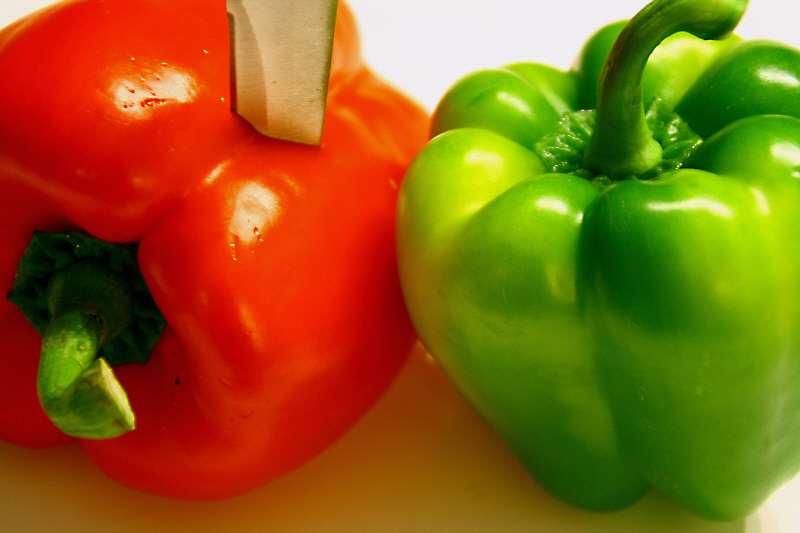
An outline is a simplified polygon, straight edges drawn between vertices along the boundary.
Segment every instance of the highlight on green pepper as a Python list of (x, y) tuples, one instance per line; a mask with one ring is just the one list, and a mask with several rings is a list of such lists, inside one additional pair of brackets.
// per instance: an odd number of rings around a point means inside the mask
[(544, 488), (568, 504), (594, 511), (625, 509), (654, 487), (703, 518), (732, 521), (749, 515), (800, 470), (800, 74), (800, 51), (770, 40), (745, 40), (731, 34), (745, 11), (747, 0), (655, 0), (629, 21), (604, 27), (587, 42), (573, 69), (567, 72), (537, 63), (520, 63), (466, 75), (445, 94), (433, 115), (431, 140), (417, 156), (402, 185), (397, 214), (398, 256), (405, 299), (420, 338), (462, 393)]

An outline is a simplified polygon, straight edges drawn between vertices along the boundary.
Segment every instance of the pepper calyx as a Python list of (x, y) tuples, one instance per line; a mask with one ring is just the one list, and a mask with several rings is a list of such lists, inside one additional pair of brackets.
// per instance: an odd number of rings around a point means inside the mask
[(116, 437), (135, 428), (135, 417), (125, 392), (109, 365), (146, 362), (166, 323), (149, 292), (136, 263), (135, 246), (108, 243), (79, 232), (49, 233), (35, 232), (18, 266), (17, 277), (7, 298), (17, 306), (43, 338), (37, 380), (37, 391), (43, 410), (59, 429), (72, 436), (95, 439)]
[[(584, 155), (590, 140), (596, 133), (596, 114), (593, 109), (565, 113), (555, 129), (535, 144), (534, 151), (543, 163), (548, 172), (572, 174), (591, 181), (600, 189), (612, 182), (608, 175), (595, 172), (586, 166)], [(658, 98), (654, 98), (648, 108), (645, 118), (650, 137), (660, 146), (661, 158), (648, 169), (637, 176), (632, 174), (624, 177), (645, 180), (654, 178), (663, 173), (679, 168), (689, 156), (703, 141), (679, 115), (670, 109)]]
[(133, 316), (131, 323), (114, 337), (105, 340), (98, 354), (113, 366), (129, 363), (146, 363), (154, 345), (160, 337), (166, 321), (152, 298), (137, 265), (134, 245), (109, 243), (80, 232), (35, 232), (18, 266), (15, 282), (7, 298), (18, 307), (39, 334), (43, 335), (52, 317), (47, 300), (47, 287), (53, 275), (78, 260), (94, 259), (125, 278), (132, 288)]

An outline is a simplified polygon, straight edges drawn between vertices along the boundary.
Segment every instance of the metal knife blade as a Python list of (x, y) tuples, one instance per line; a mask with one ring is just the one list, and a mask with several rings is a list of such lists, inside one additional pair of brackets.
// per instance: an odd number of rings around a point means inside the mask
[(231, 47), (231, 96), (233, 109), (247, 120), (260, 132), (266, 136), (314, 145), (320, 144), (324, 119), (337, 5), (338, 0), (227, 0), (227, 6)]

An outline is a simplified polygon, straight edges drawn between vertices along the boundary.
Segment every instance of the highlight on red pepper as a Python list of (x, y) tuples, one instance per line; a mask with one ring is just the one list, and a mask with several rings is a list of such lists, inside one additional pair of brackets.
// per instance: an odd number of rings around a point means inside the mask
[(0, 191), (7, 205), (0, 215), (0, 280), (9, 298), (0, 300), (0, 329), (6, 344), (0, 362), (0, 438), (22, 446), (51, 446), (79, 437), (91, 461), (117, 482), (151, 493), (186, 499), (218, 499), (242, 493), (290, 471), (315, 456), (348, 430), (383, 395), (417, 342), (400, 290), (394, 240), (396, 194), (408, 164), (425, 142), (429, 120), (424, 110), (375, 76), (361, 61), (356, 24), (346, 4), (339, 4), (323, 137), (319, 147), (265, 138), (231, 110), (227, 16), (225, 0), (68, 0), (41, 10), (0, 30), (0, 179)]
[(587, 42), (574, 68), (567, 72), (537, 63), (519, 63), (466, 75), (444, 95), (433, 115), (432, 138), (408, 169), (398, 203), (397, 241), (401, 280), (409, 311), (422, 342), (473, 406), (545, 489), (568, 504), (594, 511), (613, 511), (632, 505), (653, 487), (701, 516), (713, 520), (734, 520), (747, 516), (800, 471), (800, 89), (800, 51), (778, 42), (730, 36), (746, 9), (746, 0), (655, 0), (631, 20), (604, 27)]

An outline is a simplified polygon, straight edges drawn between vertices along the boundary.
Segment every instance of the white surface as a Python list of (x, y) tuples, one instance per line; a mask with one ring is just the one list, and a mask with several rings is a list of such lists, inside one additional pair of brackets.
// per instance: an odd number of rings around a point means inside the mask
[[(569, 68), (587, 38), (606, 23), (629, 18), (645, 5), (647, 0), (352, 0), (348, 3), (353, 7), (360, 22), (364, 54), (373, 69), (415, 97), (431, 111), (442, 95), (456, 79), (473, 70), (520, 61), (541, 62), (565, 69)], [(767, 37), (800, 46), (800, 0), (750, 0), (749, 8), (736, 32), (746, 38)]]
[[(549, 497), (528, 476), (502, 444), (471, 411), (434, 364), (419, 350), (385, 398), (349, 434), (320, 456), (286, 477), (240, 497), (213, 503), (178, 502), (137, 493), (109, 481), (93, 467), (76, 443), (46, 450), (23, 449), (0, 442), (0, 531), (101, 531), (122, 532), (149, 531), (326, 531), (447, 531), (646, 532), (800, 533), (800, 481), (795, 481), (773, 497), (758, 514), (743, 522), (722, 524), (701, 521), (654, 492), (625, 512), (599, 516), (574, 510)], [(430, 109), (451, 83), (471, 70), (522, 60), (546, 62), (567, 69), (588, 35), (607, 22), (629, 17), (644, 4), (643, 0), (590, 1), (454, 0), (350, 0), (362, 29), (364, 53), (372, 68)], [(800, 3), (796, 0), (753, 0), (738, 33), (746, 37), (770, 37), (800, 46)], [(0, 0), (0, 26), (49, 2), (45, 0)]]

